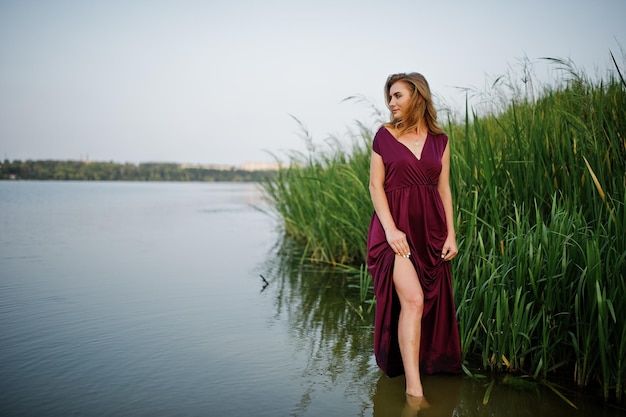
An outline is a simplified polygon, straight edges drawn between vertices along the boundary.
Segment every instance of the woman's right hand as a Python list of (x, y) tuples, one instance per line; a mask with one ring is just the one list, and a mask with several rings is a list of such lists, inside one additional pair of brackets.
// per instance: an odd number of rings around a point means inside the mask
[(407, 258), (410, 256), (410, 249), (406, 237), (405, 233), (398, 229), (394, 229), (386, 232), (386, 238), (389, 245), (394, 250), (395, 254)]

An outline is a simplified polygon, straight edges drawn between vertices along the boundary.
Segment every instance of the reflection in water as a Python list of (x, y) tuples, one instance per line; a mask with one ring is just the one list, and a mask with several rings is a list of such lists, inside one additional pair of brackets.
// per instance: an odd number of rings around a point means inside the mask
[(453, 416), (458, 409), (461, 389), (465, 378), (458, 376), (432, 375), (424, 375), (423, 380), (424, 389), (427, 394), (425, 400), (405, 395), (404, 391), (405, 383), (404, 377), (388, 378), (383, 375), (378, 380), (373, 398), (373, 417), (380, 417), (437, 416)]
[(381, 375), (377, 382), (375, 394), (373, 396), (373, 416), (378, 417), (397, 416), (401, 416), (403, 408), (406, 404), (406, 398), (404, 392), (404, 377), (391, 378)]
[(388, 378), (378, 369), (373, 356), (373, 312), (367, 312), (367, 305), (357, 312), (359, 300), (357, 291), (351, 293), (346, 281), (351, 278), (335, 269), (303, 266), (300, 258), (284, 248), (279, 248), (266, 278), (275, 289), (277, 316), (284, 316), (288, 322), (294, 346), (306, 362), (301, 379), (304, 383), (300, 402), (294, 406), (294, 415), (310, 414), (315, 395), (321, 391), (336, 393), (338, 402), (361, 403), (361, 416), (395, 417), (421, 415), (442, 416), (452, 416), (459, 402), (459, 393), (464, 379), (460, 376), (424, 376), (424, 386), (428, 393), (427, 402), (406, 397), (404, 377)]
[[(353, 403), (360, 403), (364, 412), (371, 407), (371, 396), (375, 380), (380, 374), (372, 358), (373, 335), (373, 316), (365, 312), (359, 314), (354, 308), (358, 303), (358, 296), (348, 293), (347, 275), (336, 270), (304, 267), (297, 256), (289, 255), (293, 253), (281, 247), (266, 277), (275, 291), (277, 316), (284, 316), (289, 323), (290, 337), (299, 358), (305, 361), (301, 377), (304, 384), (299, 404), (294, 405), (294, 415), (307, 414), (316, 393), (320, 392), (339, 394)], [(337, 398), (340, 403), (343, 399)]]
[[(275, 297), (276, 319), (287, 320), (293, 350), (299, 353), (290, 359), (303, 361), (302, 372), (298, 377), (302, 393), (297, 404), (293, 405), (292, 416), (327, 415), (331, 406), (332, 415), (348, 415), (341, 412), (347, 404), (360, 405), (359, 416), (390, 417), (419, 416), (423, 417), (524, 416), (550, 415), (551, 417), (596, 415), (609, 417), (623, 415), (621, 410), (610, 409), (569, 392), (567, 394), (578, 406), (577, 410), (568, 405), (554, 393), (542, 385), (530, 382), (514, 383), (517, 378), (497, 376), (487, 404), (483, 404), (483, 398), (493, 378), (471, 379), (462, 375), (422, 375), (426, 401), (405, 396), (405, 377), (388, 378), (380, 372), (373, 357), (373, 312), (367, 312), (368, 306), (359, 311), (359, 298), (357, 290), (351, 293), (347, 281), (351, 277), (332, 268), (309, 267), (302, 263), (301, 258), (284, 245), (276, 249), (276, 256), (266, 266), (269, 271), (265, 276)], [(317, 401), (320, 397), (331, 398), (333, 405), (321, 410)]]

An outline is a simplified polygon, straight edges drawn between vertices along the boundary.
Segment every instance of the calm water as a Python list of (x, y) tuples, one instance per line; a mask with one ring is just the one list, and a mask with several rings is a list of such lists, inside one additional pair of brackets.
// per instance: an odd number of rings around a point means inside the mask
[[(389, 379), (381, 376), (372, 358), (372, 315), (358, 313), (358, 296), (347, 292), (343, 275), (303, 270), (275, 249), (279, 238), (273, 218), (253, 207), (263, 207), (258, 189), (249, 184), (61, 182), (0, 182), (0, 416), (408, 416), (417, 414), (406, 405), (402, 378)], [(426, 376), (424, 383), (431, 407), (419, 412), (420, 416), (613, 416), (624, 415), (568, 392), (580, 410), (574, 410), (547, 389), (518, 390), (504, 384), (496, 385), (486, 406), (481, 404), (488, 382), (459, 377)], [(264, 288), (260, 274), (271, 283)]]

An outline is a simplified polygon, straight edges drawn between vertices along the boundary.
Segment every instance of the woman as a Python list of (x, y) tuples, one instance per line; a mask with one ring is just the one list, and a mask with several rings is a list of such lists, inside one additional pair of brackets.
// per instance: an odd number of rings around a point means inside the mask
[(370, 192), (374, 210), (368, 233), (368, 267), (373, 276), (376, 299), (375, 354), (379, 366), (390, 378), (405, 373), (407, 395), (420, 398), (424, 395), (420, 375), (420, 367), (427, 373), (459, 373), (461, 369), (461, 353), (452, 288), (449, 262), (458, 252), (453, 221), (453, 206), (449, 181), (450, 153), (448, 138), (436, 122), (436, 115), (427, 81), (420, 73), (390, 75), (385, 85), (385, 97), (391, 113), (391, 121), (380, 128), (374, 138), (370, 169)]

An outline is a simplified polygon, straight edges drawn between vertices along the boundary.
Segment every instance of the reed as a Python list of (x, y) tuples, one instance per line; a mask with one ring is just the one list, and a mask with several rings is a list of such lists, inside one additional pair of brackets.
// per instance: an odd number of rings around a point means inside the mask
[[(324, 152), (313, 152), (308, 155), (292, 154), (289, 166), (279, 170), (276, 177), (262, 183), (265, 193), (284, 229), (285, 235), (303, 245), (305, 256), (312, 261), (333, 264), (358, 264), (364, 259), (366, 249), (362, 243), (366, 240), (367, 224), (371, 215), (371, 205), (369, 201), (369, 143), (372, 139), (370, 131), (360, 125), (359, 135), (352, 135), (351, 147), (347, 150), (341, 147), (338, 140), (330, 138), (331, 148)], [(305, 131), (306, 140), (312, 140)]]
[[(495, 371), (527, 374), (545, 382), (556, 375), (573, 374), (573, 382), (581, 387), (599, 384), (604, 398), (622, 402), (626, 391), (626, 207), (626, 88), (620, 68), (594, 83), (567, 61), (553, 59), (566, 76), (559, 84), (537, 91), (535, 87), (517, 86), (509, 79), (499, 78), (493, 88), (507, 88), (515, 93), (502, 105), (480, 115), (468, 106), (464, 121), (447, 120), (447, 129), (451, 145), (451, 184), (455, 202), (455, 217), (460, 253), (452, 264), (463, 358), (478, 357), (483, 367)], [(352, 268), (361, 303), (373, 303), (370, 278), (364, 266), (366, 234), (372, 211), (368, 188), (372, 131), (359, 123), (357, 132), (349, 134), (348, 149), (341, 147), (337, 138), (327, 153), (310, 148), (309, 154), (292, 155), (290, 166), (262, 184), (275, 213), (281, 222), (286, 239), (297, 243), (307, 261)]]
[(459, 323), (462, 340), (466, 341), (473, 328), (469, 325), (480, 317), (482, 326), (473, 346), (464, 345), (463, 353), (480, 352), (483, 365), (492, 369), (526, 373), (545, 379), (558, 370), (575, 369), (576, 384), (584, 387), (598, 380), (607, 400), (612, 389), (618, 401), (622, 400), (624, 389), (624, 324), (626, 297), (624, 282), (626, 272), (624, 236), (624, 191), (626, 183), (626, 115), (623, 111), (626, 97), (624, 86), (615, 77), (595, 85), (578, 73), (562, 87), (548, 90), (535, 102), (516, 98), (500, 113), (460, 124), (448, 123), (453, 145), (453, 178), (461, 178), (452, 184), (459, 214), (457, 218), (458, 234), (464, 237), (464, 250), (476, 255), (458, 257), (455, 263), (455, 292), (459, 306)]

